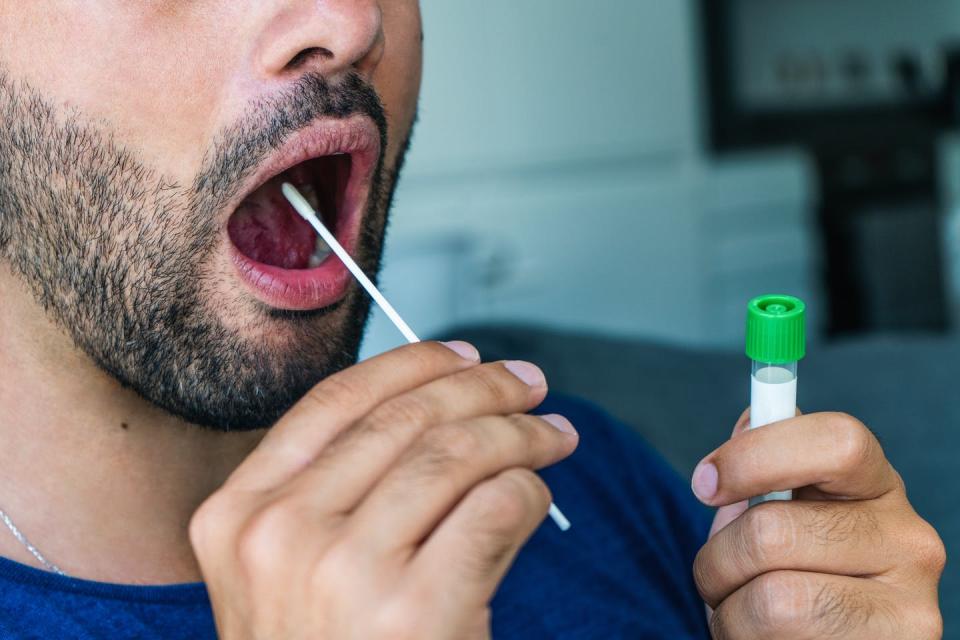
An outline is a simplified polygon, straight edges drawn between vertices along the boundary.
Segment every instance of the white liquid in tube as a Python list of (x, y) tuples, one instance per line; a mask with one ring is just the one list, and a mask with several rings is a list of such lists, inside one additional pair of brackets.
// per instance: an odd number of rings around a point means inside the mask
[[(785, 365), (770, 365), (754, 362), (751, 380), (751, 399), (750, 428), (760, 428), (769, 424), (795, 417), (797, 402), (797, 363)], [(750, 499), (750, 506), (772, 500), (791, 500), (792, 490), (774, 492)]]

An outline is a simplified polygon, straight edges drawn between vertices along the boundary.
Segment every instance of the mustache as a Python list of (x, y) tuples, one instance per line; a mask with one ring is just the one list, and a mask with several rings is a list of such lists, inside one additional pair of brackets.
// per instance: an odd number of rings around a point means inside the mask
[(205, 201), (206, 207), (196, 207), (210, 211), (218, 204), (235, 196), (240, 183), (290, 136), (321, 118), (341, 119), (354, 115), (367, 115), (375, 124), (380, 136), (381, 158), (387, 145), (387, 121), (382, 101), (374, 88), (356, 73), (351, 72), (335, 83), (318, 73), (306, 73), (295, 84), (278, 95), (258, 101), (249, 113), (218, 135), (193, 184), (193, 193)]

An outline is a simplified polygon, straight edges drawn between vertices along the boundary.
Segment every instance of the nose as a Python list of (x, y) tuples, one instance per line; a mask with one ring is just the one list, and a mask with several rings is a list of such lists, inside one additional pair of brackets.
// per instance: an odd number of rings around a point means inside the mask
[(268, 18), (268, 27), (261, 31), (261, 40), (257, 55), (259, 71), (266, 77), (274, 77), (293, 71), (300, 73), (307, 69), (329, 77), (348, 71), (357, 73), (369, 80), (384, 54), (384, 36), (381, 10), (378, 0), (293, 0), (286, 2), (263, 4), (277, 8)]

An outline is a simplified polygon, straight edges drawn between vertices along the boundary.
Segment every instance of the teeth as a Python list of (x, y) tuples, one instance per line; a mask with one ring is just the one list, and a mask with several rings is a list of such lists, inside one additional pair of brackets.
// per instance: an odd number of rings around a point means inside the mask
[[(317, 236), (314, 250), (308, 261), (308, 268), (316, 268), (333, 252), (330, 248), (319, 235)], [(309, 183), (304, 183), (299, 189), (301, 193), (313, 209), (317, 212), (318, 216), (322, 216), (320, 209), (319, 197), (313, 185)]]
[(309, 268), (317, 268), (332, 252), (328, 245), (324, 242), (322, 238), (318, 236), (316, 240), (315, 248), (309, 259), (308, 264)]
[(317, 236), (315, 244), (315, 248), (313, 254), (314, 255), (325, 257), (331, 253), (332, 253), (332, 249), (327, 244), (320, 236)]
[(300, 186), (299, 190), (303, 196), (315, 211), (319, 211), (319, 197), (313, 185), (309, 182)]

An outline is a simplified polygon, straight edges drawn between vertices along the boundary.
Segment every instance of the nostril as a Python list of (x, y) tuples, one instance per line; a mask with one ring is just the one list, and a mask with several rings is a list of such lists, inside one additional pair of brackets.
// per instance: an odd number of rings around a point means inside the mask
[(326, 48), (318, 47), (311, 47), (299, 51), (286, 65), (286, 70), (295, 70), (316, 58), (325, 59), (332, 59), (335, 55)]

